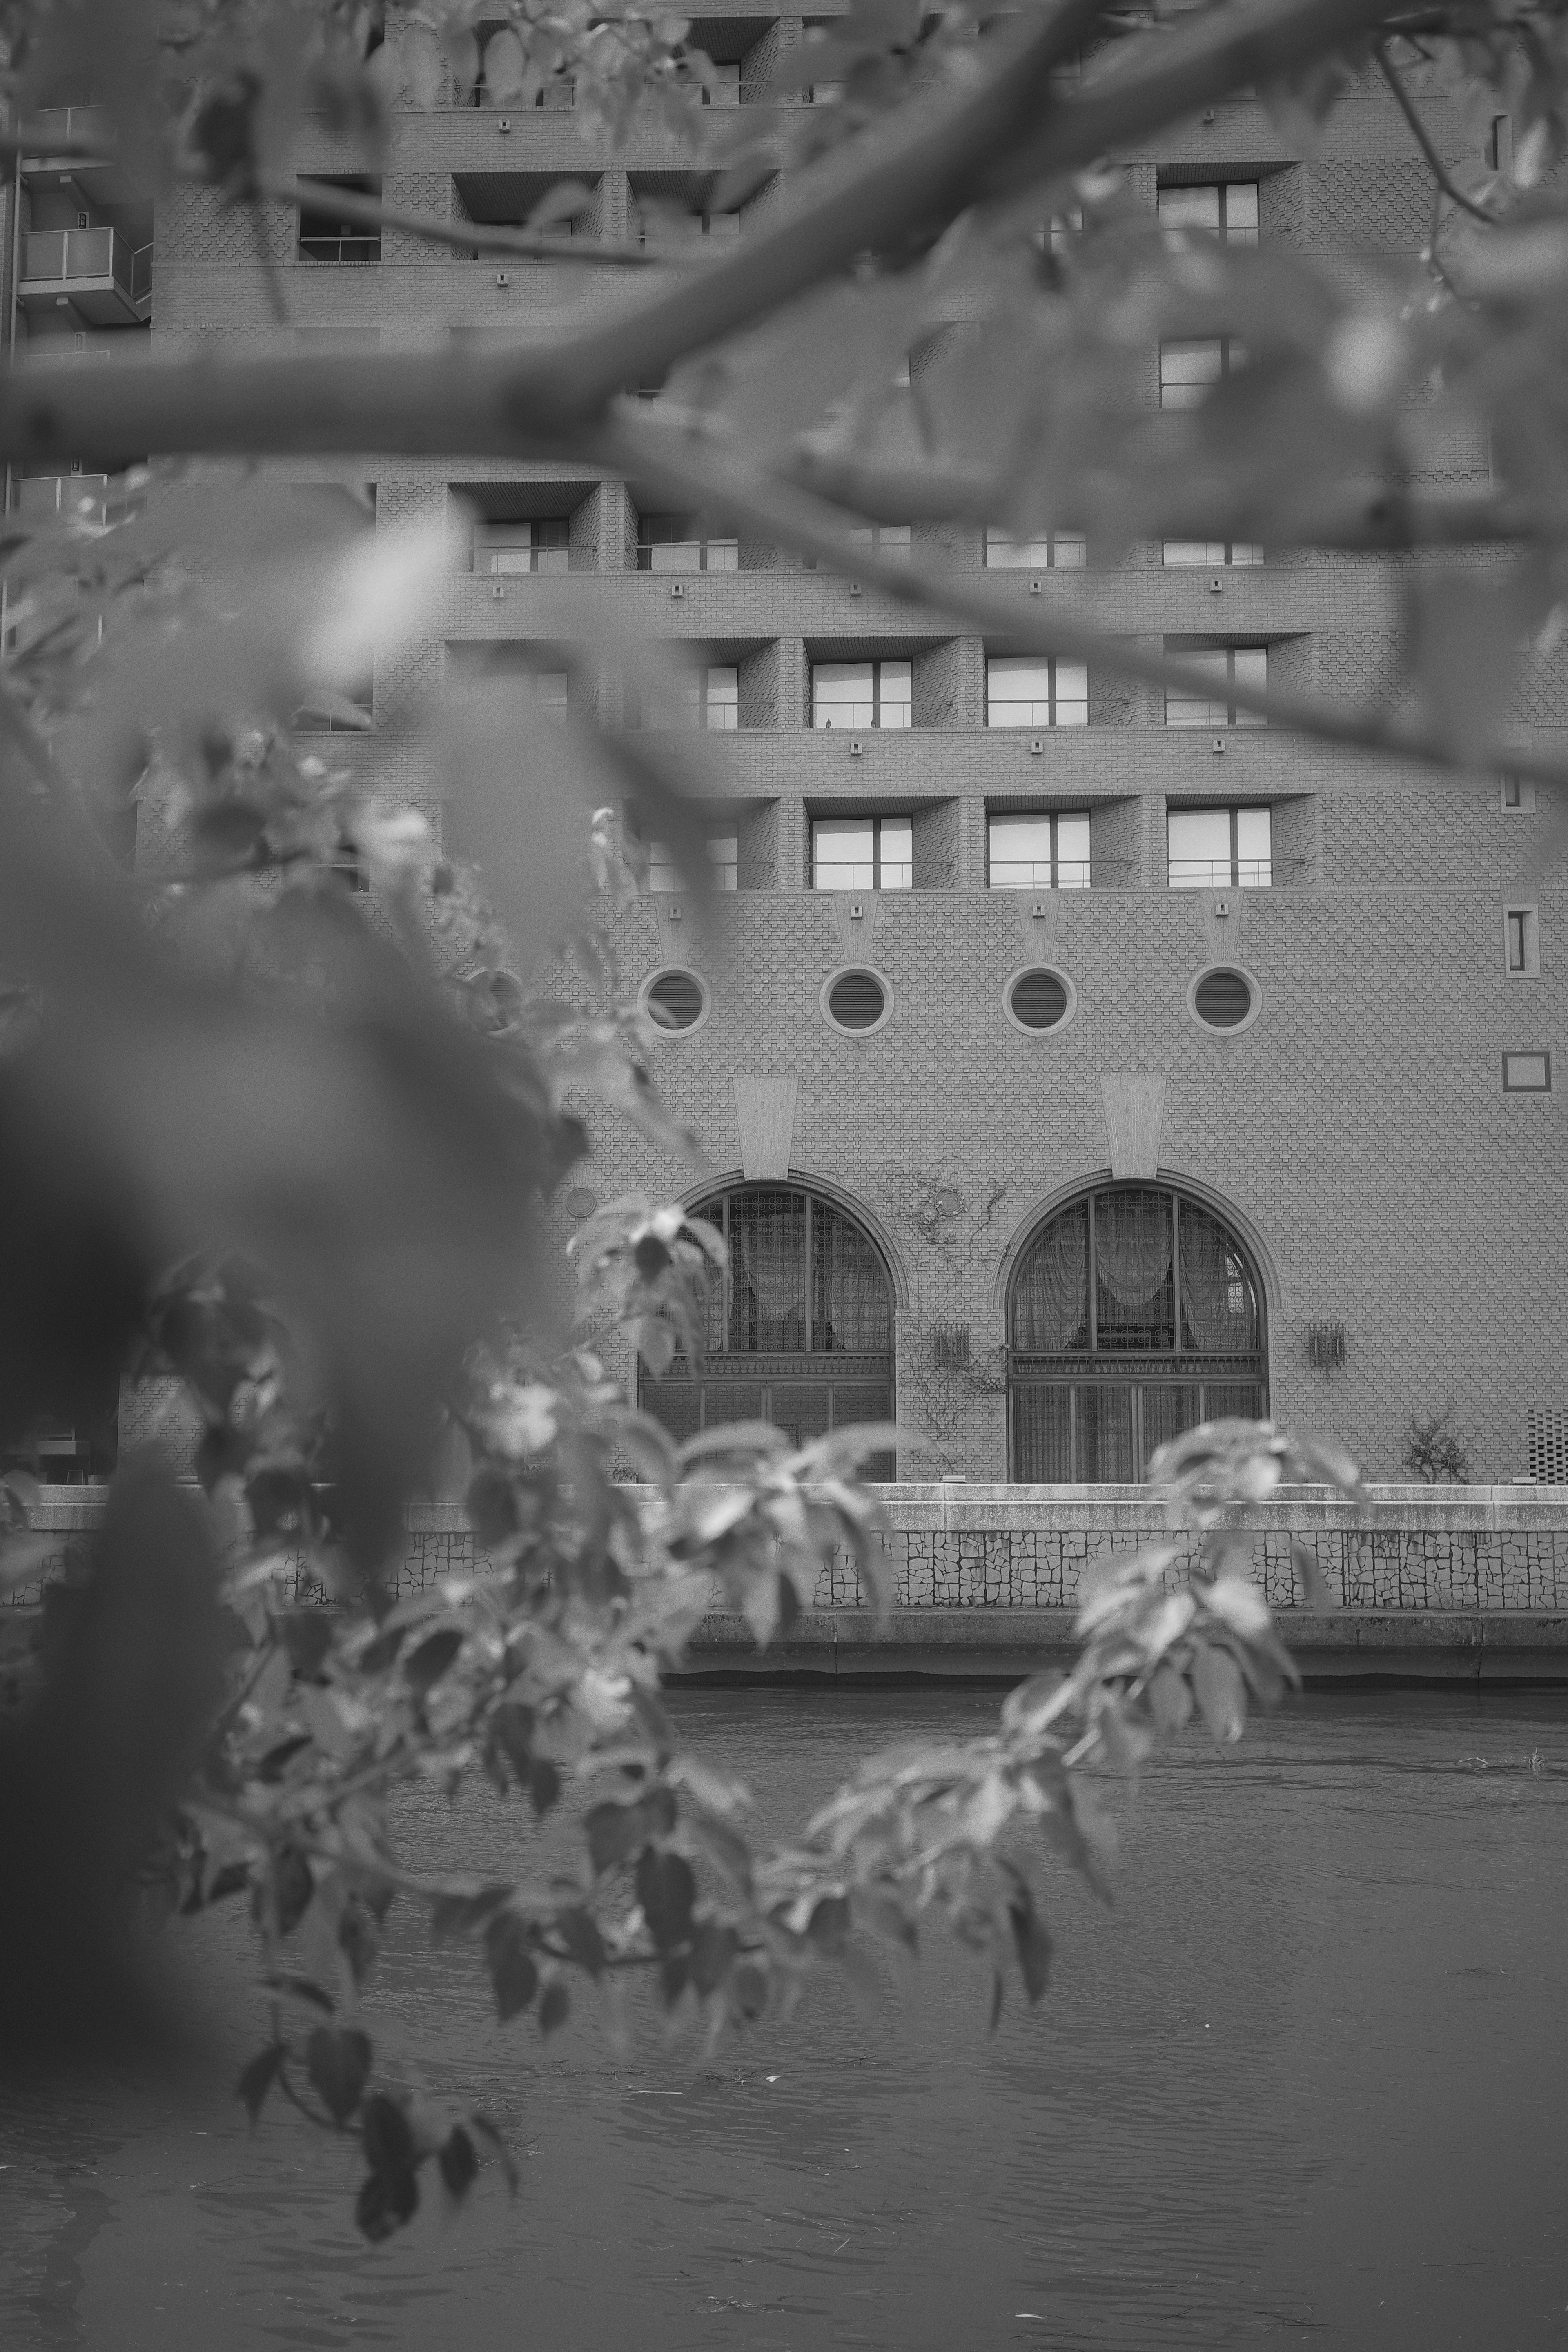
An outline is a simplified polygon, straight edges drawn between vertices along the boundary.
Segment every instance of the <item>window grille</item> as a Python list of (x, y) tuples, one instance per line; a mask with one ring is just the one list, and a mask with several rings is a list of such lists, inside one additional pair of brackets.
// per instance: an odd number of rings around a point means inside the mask
[(1164, 651), (1213, 680), (1211, 691), (1168, 685), (1165, 698), (1165, 725), (1210, 729), (1266, 726), (1266, 718), (1237, 707), (1237, 688), (1263, 692), (1268, 687), (1267, 646), (1229, 646), (1216, 649), (1194, 649), (1179, 639), (1166, 639)]
[(1307, 1339), (1308, 1360), (1314, 1368), (1326, 1371), (1342, 1367), (1346, 1353), (1345, 1332), (1342, 1323), (1315, 1321), (1309, 1325)]
[(1568, 1412), (1555, 1408), (1533, 1407), (1527, 1411), (1528, 1456), (1530, 1476), (1543, 1483), (1568, 1484)]
[(1242, 1245), (1214, 1213), (1163, 1187), (1110, 1186), (1069, 1204), (1047, 1223), (1022, 1255), (1009, 1298), (1009, 1384), (1013, 1476), (1026, 1481), (1100, 1483), (1137, 1478), (1156, 1447), (1205, 1419), (1262, 1416), (1268, 1401), (1261, 1288)]
[(1090, 819), (1088, 813), (1051, 814), (991, 815), (988, 820), (988, 882), (991, 888), (1083, 888), (1091, 886)]
[(1266, 807), (1171, 808), (1167, 814), (1168, 881), (1170, 888), (1271, 887), (1272, 881), (1271, 810)]
[(815, 663), (812, 670), (813, 724), (816, 729), (910, 729), (912, 724), (912, 666), (909, 660), (877, 660), (853, 663)]
[(939, 1369), (956, 1370), (967, 1370), (971, 1361), (971, 1330), (967, 1323), (934, 1326), (932, 1332), (932, 1350), (934, 1361)]
[(986, 664), (986, 723), (988, 727), (1081, 727), (1089, 724), (1089, 683), (1086, 664), (1045, 656), (991, 656)]
[(817, 890), (878, 890), (912, 887), (912, 819), (906, 814), (860, 818), (814, 820), (812, 827), (813, 886)]

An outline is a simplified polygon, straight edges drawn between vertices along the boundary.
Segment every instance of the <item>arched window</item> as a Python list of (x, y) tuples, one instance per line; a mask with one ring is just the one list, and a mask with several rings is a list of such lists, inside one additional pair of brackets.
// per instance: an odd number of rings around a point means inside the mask
[[(661, 1379), (641, 1373), (641, 1402), (679, 1439), (731, 1422), (768, 1419), (800, 1444), (849, 1423), (892, 1419), (894, 1297), (890, 1276), (876, 1244), (847, 1213), (796, 1186), (742, 1185), (700, 1202), (691, 1210), (721, 1228), (729, 1250), (729, 1272), (710, 1291), (706, 1360), (696, 1370), (679, 1360)], [(861, 1474), (876, 1479), (893, 1476), (890, 1456), (868, 1461)]]
[(1263, 1287), (1243, 1245), (1215, 1214), (1167, 1187), (1111, 1185), (1098, 1189), (1054, 1213), (1019, 1258), (1009, 1299), (1009, 1393), (1012, 1476), (1020, 1482), (1123, 1483), (1141, 1478), (1153, 1450), (1192, 1425), (1224, 1417), (1260, 1418), (1268, 1412)]

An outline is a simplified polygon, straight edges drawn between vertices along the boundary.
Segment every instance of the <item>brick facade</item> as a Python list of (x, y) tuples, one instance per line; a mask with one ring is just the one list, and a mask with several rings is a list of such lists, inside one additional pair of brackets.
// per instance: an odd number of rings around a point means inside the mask
[[(721, 1176), (740, 1171), (735, 1074), (799, 1076), (792, 1170), (859, 1208), (889, 1256), (899, 1299), (899, 1412), (937, 1442), (920, 1467), (1007, 1475), (1003, 1350), (1007, 1275), (1044, 1208), (1110, 1169), (1102, 1078), (1140, 1074), (1166, 1081), (1159, 1171), (1231, 1218), (1263, 1273), (1273, 1411), (1345, 1443), (1374, 1476), (1396, 1474), (1406, 1418), (1450, 1405), (1476, 1476), (1504, 1479), (1525, 1471), (1527, 1408), (1568, 1403), (1561, 1303), (1568, 1286), (1568, 1234), (1561, 1211), (1564, 1097), (1503, 1094), (1504, 1051), (1568, 1046), (1561, 885), (1527, 878), (1552, 810), (1503, 811), (1496, 784), (1463, 790), (1257, 730), (1167, 732), (1157, 691), (1091, 677), (1089, 727), (1052, 737), (984, 729), (985, 646), (763, 549), (742, 548), (742, 571), (669, 581), (637, 572), (634, 497), (575, 477), (570, 550), (629, 625), (740, 666), (742, 730), (702, 747), (741, 814), (742, 887), (700, 937), (639, 904), (624, 918), (618, 949), (634, 981), (677, 955), (707, 973), (714, 1002), (701, 1029), (658, 1047), (659, 1082)], [(1103, 625), (1150, 644), (1188, 632), (1274, 644), (1281, 677), (1358, 703), (1386, 694), (1397, 663), (1401, 565), (1308, 555), (1213, 575), (1166, 569), (1146, 546), (1105, 575), (1046, 572), (1041, 600), (1093, 598)], [(1243, 100), (1127, 159), (1145, 203), (1161, 175), (1259, 178), (1264, 240), (1338, 256), (1353, 276), (1412, 266), (1430, 226), (1430, 189), (1394, 105), (1368, 81), (1338, 109), (1311, 160), (1287, 152), (1262, 109)], [(298, 327), (356, 326), (405, 349), (458, 329), (542, 324), (563, 303), (611, 304), (625, 292), (616, 277), (471, 262), (389, 234), (379, 265), (299, 264), (269, 209), (265, 234)], [(384, 179), (388, 198), (445, 217), (454, 173), (505, 170), (596, 179), (604, 234), (626, 218), (627, 175), (682, 161), (665, 131), (635, 131), (622, 153), (586, 152), (569, 112), (413, 111), (404, 100)], [(871, 1037), (837, 1034), (818, 1009), (821, 983), (847, 956), (844, 912), (806, 887), (810, 812), (912, 811), (917, 820), (915, 888), (885, 894), (856, 940), (892, 989), (892, 1017)], [(153, 341), (167, 352), (254, 342), (271, 330), (251, 231), (199, 191), (181, 190), (159, 221)], [(402, 789), (433, 800), (416, 729), (459, 645), (551, 639), (549, 580), (454, 578), (431, 639), (377, 667), (377, 724), (396, 737)], [(1276, 887), (1176, 894), (1164, 887), (1164, 805), (1209, 798), (1273, 806)], [(985, 889), (985, 806), (1045, 803), (1091, 811), (1095, 887), (1051, 901)], [(915, 728), (849, 743), (808, 727), (811, 657), (912, 658)], [(381, 520), (441, 508), (450, 485), (567, 479), (561, 467), (403, 462), (378, 467)], [(692, 1195), (692, 1173), (598, 1118), (592, 1189)], [(1058, 965), (1076, 984), (1077, 1014), (1060, 1034), (1026, 1037), (1003, 1015), (1007, 977), (1033, 960)], [(1229, 1037), (1202, 1031), (1186, 1009), (1191, 976), (1216, 960), (1240, 963), (1262, 992), (1258, 1018)], [(1549, 743), (1568, 729), (1568, 648), (1531, 664), (1516, 704), (1523, 737)], [(1504, 973), (1503, 908), (1522, 897), (1540, 907), (1540, 976)], [(1432, 441), (1431, 479), (1483, 481), (1487, 454), (1480, 433)], [(1326, 1377), (1308, 1365), (1306, 1327), (1319, 1319), (1344, 1325), (1345, 1364)], [(969, 1326), (969, 1369), (938, 1370), (931, 1337), (937, 1323)], [(1434, 95), (1424, 110), (1454, 162), (1468, 152), (1458, 116)], [(763, 12), (758, 38), (787, 50), (801, 24)], [(977, 568), (980, 541), (950, 533), (948, 561)], [(313, 133), (300, 168), (332, 169), (331, 149)], [(334, 737), (333, 758), (365, 759), (374, 748)], [(1345, 1561), (1346, 1591), (1382, 1571)], [(1026, 576), (998, 572), (992, 583), (1027, 598)], [(749, 101), (759, 88), (754, 44), (741, 85)]]

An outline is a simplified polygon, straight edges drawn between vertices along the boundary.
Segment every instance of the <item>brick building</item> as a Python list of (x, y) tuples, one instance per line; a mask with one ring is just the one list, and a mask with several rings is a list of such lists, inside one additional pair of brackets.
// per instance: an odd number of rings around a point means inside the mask
[[(468, 663), (519, 667), (546, 700), (582, 696), (624, 724), (613, 680), (554, 640), (554, 574), (587, 572), (633, 629), (677, 643), (692, 663), (689, 717), (702, 726), (717, 904), (703, 923), (656, 845), (649, 889), (618, 923), (623, 966), (649, 993), (661, 1088), (702, 1139), (711, 1172), (700, 1181), (608, 1121), (564, 1203), (563, 1224), (628, 1189), (722, 1205), (735, 1265), (704, 1381), (674, 1376), (648, 1399), (679, 1428), (766, 1409), (801, 1433), (890, 1410), (933, 1442), (903, 1475), (1098, 1481), (1135, 1476), (1154, 1441), (1205, 1412), (1261, 1410), (1344, 1441), (1374, 1476), (1396, 1473), (1407, 1418), (1449, 1406), (1477, 1477), (1564, 1476), (1563, 1294), (1560, 887), (1522, 880), (1548, 814), (1528, 787), (1458, 789), (1238, 722), (1227, 680), (1257, 676), (1355, 700), (1386, 684), (1397, 655), (1401, 564), (1224, 546), (1149, 545), (1101, 572), (1069, 538), (1016, 547), (972, 532), (912, 530), (1037, 610), (1086, 600), (1105, 629), (1207, 656), (1214, 694), (1198, 704), (950, 630), (771, 549), (715, 538), (622, 482), (536, 464), (377, 462), (378, 517), (460, 512), (471, 566), (450, 580), (440, 629), (367, 679), (384, 773), (442, 819), (419, 726), (425, 697)], [(130, 189), (26, 158), (16, 322), (28, 349), (81, 365), (146, 333), (165, 354), (302, 341), (401, 350), (537, 320), (567, 296), (550, 267), (477, 260), (334, 217), (268, 207), (260, 226), (292, 324), (272, 325), (253, 221), (187, 189), (158, 215), (150, 302), (142, 268), (152, 223)], [(1289, 152), (1259, 106), (1237, 100), (1124, 160), (1133, 191), (1173, 221), (1331, 257), (1351, 273), (1415, 261), (1432, 217), (1426, 171), (1388, 96), (1366, 82), (1340, 105), (1312, 161)], [(520, 222), (555, 180), (587, 185), (572, 236), (626, 236), (660, 205), (700, 205), (704, 181), (668, 132), (636, 129), (621, 151), (584, 147), (564, 83), (539, 108), (399, 107), (380, 193), (439, 218)], [(694, 34), (721, 68), (719, 107), (767, 107), (771, 77), (805, 37), (800, 18), (696, 11)], [(1523, 740), (1568, 740), (1568, 646), (1532, 656), (1516, 714)], [(1150, 406), (1189, 402), (1228, 358), (1219, 344), (1167, 347), (1141, 391)], [(1483, 481), (1489, 457), (1481, 430), (1431, 446), (1429, 479)], [(1458, 116), (1432, 99), (1427, 119), (1454, 161), (1468, 152)], [(325, 180), (350, 168), (322, 135), (297, 161)], [(571, 300), (614, 301), (609, 272), (572, 277)], [(42, 480), (15, 486), (22, 503), (61, 495)]]

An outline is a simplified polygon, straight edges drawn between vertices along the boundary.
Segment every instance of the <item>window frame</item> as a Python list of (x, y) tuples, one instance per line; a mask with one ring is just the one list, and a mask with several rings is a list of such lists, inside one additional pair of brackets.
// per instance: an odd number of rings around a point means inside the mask
[[(1181, 803), (1173, 806), (1167, 800), (1166, 889), (1194, 889), (1238, 890), (1244, 888), (1272, 888), (1274, 858), (1272, 802)], [(1229, 818), (1228, 879), (1173, 881), (1171, 869), (1175, 863), (1197, 864), (1202, 860), (1173, 860), (1170, 848), (1170, 822), (1173, 815), (1224, 814)], [(1261, 808), (1268, 816), (1269, 835), (1268, 875), (1267, 880), (1243, 880), (1239, 840), (1241, 814)], [(1244, 862), (1254, 866), (1266, 861), (1248, 859)]]
[[(809, 817), (810, 834), (811, 888), (815, 892), (897, 889), (913, 888), (913, 811), (879, 811), (866, 817), (841, 813), (827, 816), (813, 814)], [(817, 848), (818, 826), (828, 824), (866, 824), (871, 827), (873, 881), (868, 885), (819, 881), (820, 864)], [(906, 824), (910, 829), (910, 857), (885, 860), (883, 850), (883, 827), (889, 823)], [(888, 882), (882, 877), (886, 865), (909, 871), (908, 882)]]
[[(1092, 841), (1092, 810), (1087, 807), (1080, 809), (1027, 811), (986, 809), (986, 889), (1015, 889), (1026, 890), (1092, 887), (1093, 864)], [(993, 851), (992, 825), (1010, 818), (1048, 823), (1050, 838), (1049, 882), (1045, 884), (1035, 881), (1026, 883), (997, 882), (992, 878), (995, 861)], [(1090, 826), (1090, 854), (1084, 880), (1064, 882), (1059, 878), (1064, 862), (1060, 855), (1059, 826), (1063, 819), (1086, 821)], [(1039, 861), (1003, 860), (1004, 865)], [(1073, 860), (1075, 867), (1086, 861)]]
[[(1215, 228), (1193, 222), (1171, 222), (1168, 232), (1173, 235), (1214, 235), (1223, 247), (1255, 250), (1261, 245), (1261, 180), (1240, 173), (1229, 178), (1196, 181), (1170, 181), (1161, 184), (1156, 189), (1156, 216), (1163, 229), (1166, 226), (1163, 215), (1163, 200), (1166, 194), (1190, 194), (1196, 191), (1213, 189), (1218, 197), (1218, 221)], [(1231, 205), (1230, 191), (1247, 188), (1254, 198), (1256, 217), (1251, 224), (1232, 225), (1227, 217)]]
[(1266, 728), (1269, 722), (1264, 715), (1239, 710), (1236, 698), (1237, 656), (1261, 652), (1265, 657), (1263, 690), (1268, 691), (1268, 657), (1270, 648), (1268, 641), (1244, 640), (1221, 646), (1206, 645), (1193, 646), (1177, 639), (1173, 647), (1169, 638), (1164, 641), (1164, 651), (1178, 659), (1197, 660), (1222, 656), (1226, 665), (1224, 679), (1215, 678), (1215, 687), (1224, 686), (1224, 693), (1211, 692), (1205, 699), (1223, 705), (1225, 716), (1173, 719), (1171, 713), (1172, 697), (1194, 700), (1189, 689), (1166, 685), (1163, 725), (1187, 732), (1215, 728)]
[[(913, 729), (913, 658), (889, 656), (870, 658), (867, 664), (813, 658), (810, 663), (811, 731), (908, 731)], [(817, 684), (819, 672), (837, 669), (846, 670), (864, 667), (870, 668), (871, 716), (869, 721), (855, 720), (837, 728), (831, 718), (820, 718)], [(883, 692), (883, 671), (890, 666), (909, 672), (910, 690), (908, 700), (900, 698), (889, 706)], [(882, 713), (886, 706), (909, 713), (902, 725), (886, 729)]]
[[(987, 730), (1026, 730), (1043, 727), (1050, 730), (1086, 728), (1089, 725), (1090, 685), (1088, 664), (1072, 660), (1069, 667), (1083, 673), (1084, 694), (1065, 698), (1072, 709), (1082, 709), (1083, 718), (1063, 720), (1058, 713), (1064, 699), (1059, 691), (1059, 666), (1067, 657), (1051, 655), (1028, 656), (990, 655), (985, 656), (985, 707), (984, 724)], [(994, 664), (1012, 660), (1024, 661), (1047, 668), (1047, 719), (993, 719), (992, 672)], [(1006, 700), (1020, 700), (1024, 698), (1003, 698)]]
[[(1227, 333), (1216, 336), (1172, 336), (1159, 344), (1159, 406), (1162, 412), (1186, 413), (1204, 404), (1215, 389), (1247, 363), (1248, 352), (1241, 338)], [(1197, 380), (1192, 388), (1197, 391), (1197, 398), (1166, 399), (1167, 389), (1189, 389), (1184, 386), (1168, 387), (1164, 377), (1164, 360), (1167, 350), (1201, 348), (1215, 346), (1220, 352), (1220, 367), (1214, 378)]]

